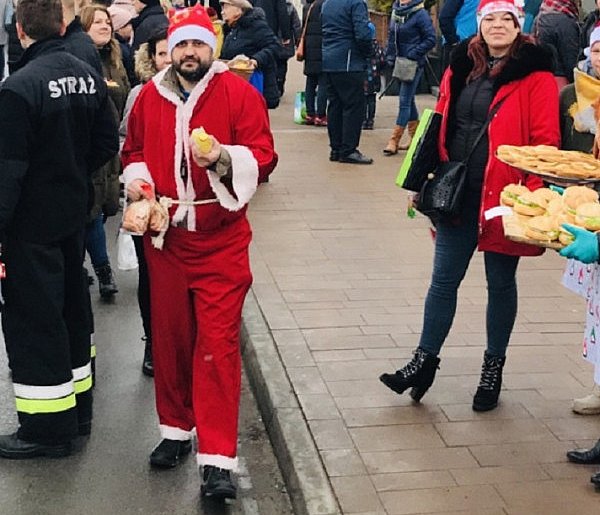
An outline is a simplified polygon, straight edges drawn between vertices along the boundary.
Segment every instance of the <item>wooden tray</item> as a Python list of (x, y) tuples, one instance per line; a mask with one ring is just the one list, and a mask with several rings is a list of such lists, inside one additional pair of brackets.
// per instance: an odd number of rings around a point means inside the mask
[(520, 243), (523, 243), (540, 247), (549, 248), (557, 250), (564, 248), (564, 245), (557, 240), (555, 241), (547, 242), (531, 239), (525, 236), (523, 225), (519, 219), (518, 215), (515, 214), (509, 215), (502, 216), (504, 234), (507, 239)]

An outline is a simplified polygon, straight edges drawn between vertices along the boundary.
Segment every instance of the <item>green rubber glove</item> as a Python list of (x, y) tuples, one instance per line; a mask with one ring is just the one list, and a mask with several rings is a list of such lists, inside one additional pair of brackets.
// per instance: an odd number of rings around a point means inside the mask
[(560, 255), (569, 258), (573, 258), (581, 262), (586, 264), (598, 262), (600, 256), (598, 239), (596, 234), (592, 232), (582, 228), (568, 224), (563, 224), (562, 227), (573, 235), (576, 239), (569, 245), (559, 251)]
[(561, 195), (563, 195), (565, 188), (551, 184), (549, 187), (549, 189), (558, 193)]

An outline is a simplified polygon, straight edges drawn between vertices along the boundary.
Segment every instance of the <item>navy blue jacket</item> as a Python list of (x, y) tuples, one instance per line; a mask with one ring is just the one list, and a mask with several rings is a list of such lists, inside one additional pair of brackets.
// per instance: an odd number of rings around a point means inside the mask
[(402, 6), (396, 1), (393, 6), (388, 35), (388, 41), (386, 51), (386, 61), (392, 66), (396, 57), (404, 57), (418, 62), (420, 66), (424, 66), (427, 53), (436, 45), (436, 34), (429, 14), (423, 7), (422, 0), (412, 0), (409, 4)]
[(326, 0), (322, 6), (321, 12), (322, 34), (322, 67), (324, 72), (357, 72), (366, 71), (367, 59), (372, 54), (372, 33), (368, 26), (369, 18), (366, 3), (362, 0)]

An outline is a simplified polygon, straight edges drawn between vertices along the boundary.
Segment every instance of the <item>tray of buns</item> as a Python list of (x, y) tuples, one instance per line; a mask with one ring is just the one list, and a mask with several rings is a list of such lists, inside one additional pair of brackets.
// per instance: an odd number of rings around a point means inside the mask
[(566, 223), (582, 227), (591, 231), (600, 231), (600, 205), (598, 193), (590, 187), (578, 185), (567, 187), (562, 195), (548, 188), (542, 188), (532, 191), (520, 184), (509, 184), (502, 191), (500, 197), (500, 203), (511, 208), (512, 214), (503, 216), (503, 225), (505, 237), (512, 241), (548, 248), (559, 249), (573, 242), (573, 235), (561, 226)]
[(532, 146), (522, 146), (500, 145), (497, 150), (496, 156), (501, 162), (520, 169), (526, 172), (540, 177), (549, 182), (554, 182), (564, 184), (584, 184), (600, 182), (600, 161), (594, 158), (591, 154), (575, 151), (560, 150), (556, 147), (544, 145)]

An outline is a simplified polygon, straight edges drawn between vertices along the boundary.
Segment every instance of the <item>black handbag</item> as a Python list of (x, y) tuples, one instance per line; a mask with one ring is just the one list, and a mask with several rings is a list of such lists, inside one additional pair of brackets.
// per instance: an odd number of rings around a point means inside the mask
[(440, 162), (434, 171), (429, 173), (420, 191), (415, 204), (416, 209), (434, 221), (446, 220), (456, 217), (461, 211), (465, 188), (467, 164), (473, 152), (481, 140), (493, 118), (505, 99), (501, 99), (490, 112), (486, 121), (477, 136), (469, 152), (463, 161), (456, 161)]

